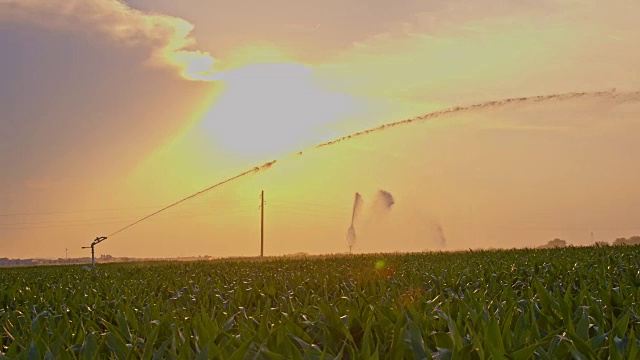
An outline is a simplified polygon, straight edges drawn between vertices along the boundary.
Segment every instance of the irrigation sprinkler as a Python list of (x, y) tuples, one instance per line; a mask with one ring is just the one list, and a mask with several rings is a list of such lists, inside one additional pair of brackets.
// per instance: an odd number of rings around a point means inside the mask
[(84, 247), (82, 247), (82, 249), (86, 249), (91, 248), (92, 262), (92, 268), (95, 268), (95, 251), (94, 246), (107, 239), (106, 235), (101, 237), (98, 237), (92, 242), (90, 246)]

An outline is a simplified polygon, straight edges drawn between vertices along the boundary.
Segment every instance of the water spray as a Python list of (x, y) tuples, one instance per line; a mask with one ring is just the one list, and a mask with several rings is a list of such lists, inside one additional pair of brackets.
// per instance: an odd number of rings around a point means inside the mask
[[(577, 92), (561, 94), (545, 95), (505, 99), (485, 102), (467, 106), (458, 106), (399, 121), (387, 123), (376, 127), (361, 131), (327, 142), (316, 145), (315, 148), (321, 148), (334, 145), (338, 143), (375, 132), (382, 131), (390, 128), (415, 122), (426, 121), (450, 114), (485, 109), (498, 108), (513, 104), (520, 104), (532, 102), (553, 101), (564, 101), (579, 98), (589, 97), (600, 98), (608, 97), (621, 103), (628, 102), (636, 102), (640, 101), (640, 91), (623, 93), (614, 91), (590, 92)], [(113, 233), (109, 237), (113, 236), (159, 213), (217, 187), (233, 181), (246, 175), (271, 168), (276, 160), (260, 165), (191, 195), (165, 207)], [(356, 240), (354, 222), (358, 205), (358, 199), (361, 201), (360, 193), (356, 193), (356, 203), (354, 203), (354, 212), (352, 216), (352, 221), (347, 234), (347, 240), (349, 244), (350, 251)], [(96, 238), (91, 247), (107, 238), (106, 238), (96, 242), (100, 238)], [(301, 156), (303, 152), (299, 151), (296, 155)], [(440, 242), (446, 244), (446, 240)], [(441, 238), (444, 238), (443, 233)]]
[(355, 195), (351, 221), (350, 226), (348, 229), (346, 238), (349, 248), (349, 252), (352, 253), (352, 248), (355, 244), (357, 239), (354, 224), (356, 218), (360, 211), (362, 204), (362, 198), (360, 194), (356, 191)]
[(436, 228), (436, 234), (439, 245), (441, 248), (445, 248), (447, 244), (447, 241), (442, 227), (440, 223), (439, 222), (435, 222)]
[(374, 203), (374, 208), (378, 208), (383, 209), (387, 211), (391, 209), (391, 207), (395, 204), (395, 200), (393, 196), (390, 192), (383, 190), (378, 190), (375, 202)]
[(352, 223), (348, 229), (347, 234), (347, 241), (349, 248), (349, 253), (352, 253), (352, 246), (355, 244), (356, 240), (356, 236), (355, 229), (353, 223)]
[(524, 104), (534, 102), (559, 101), (565, 101), (584, 97), (602, 98), (607, 97), (622, 103), (629, 102), (636, 102), (640, 100), (640, 91), (622, 93), (616, 92), (614, 88), (612, 91), (588, 92), (577, 92), (558, 94), (532, 96), (528, 97), (510, 98), (499, 100), (488, 101), (466, 106), (457, 106), (429, 113), (419, 116), (403, 120), (388, 123), (347, 135), (334, 140), (319, 144), (314, 147), (320, 148), (334, 145), (341, 142), (391, 128), (415, 122), (419, 122), (426, 121), (452, 114), (486, 109), (501, 108), (509, 105)]
[[(233, 181), (247, 175), (268, 169), (272, 167), (276, 162), (278, 160), (273, 160), (260, 165), (241, 173), (211, 186), (179, 200), (152, 213), (120, 229), (107, 236), (112, 237), (121, 232), (126, 230), (135, 225), (184, 202), (225, 184)], [(102, 241), (107, 238), (105, 237)]]

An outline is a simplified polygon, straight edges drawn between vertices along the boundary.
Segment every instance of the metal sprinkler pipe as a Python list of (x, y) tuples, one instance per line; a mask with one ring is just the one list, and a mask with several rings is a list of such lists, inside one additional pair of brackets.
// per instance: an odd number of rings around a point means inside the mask
[(96, 237), (96, 239), (92, 242), (90, 246), (82, 247), (82, 249), (84, 249), (91, 248), (92, 266), (92, 268), (95, 268), (95, 245), (99, 244), (101, 242), (107, 239), (106, 235), (101, 237)]

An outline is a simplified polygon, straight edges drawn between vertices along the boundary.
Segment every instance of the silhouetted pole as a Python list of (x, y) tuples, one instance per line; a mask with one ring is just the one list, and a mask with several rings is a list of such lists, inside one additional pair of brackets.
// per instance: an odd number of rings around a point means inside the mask
[(264, 208), (265, 204), (264, 197), (264, 191), (261, 191), (261, 207), (260, 205), (261, 213), (261, 245), (260, 256), (263, 257), (264, 243)]

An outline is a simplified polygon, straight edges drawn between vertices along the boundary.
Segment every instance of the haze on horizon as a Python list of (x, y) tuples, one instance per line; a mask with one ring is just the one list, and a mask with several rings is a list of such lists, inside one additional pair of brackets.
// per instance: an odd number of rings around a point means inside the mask
[[(497, 99), (573, 92), (610, 91), (614, 94), (640, 90), (640, 4), (633, 0), (595, 1), (544, 0), (533, 2), (483, 0), (376, 2), (357, 0), (311, 3), (283, 0), (252, 2), (72, 0), (0, 0), (0, 257), (62, 257), (67, 247), (70, 257), (87, 256), (80, 247), (174, 201), (266, 161), (280, 159), (272, 169), (253, 174), (182, 204), (99, 245), (99, 253), (123, 256), (255, 255), (259, 250), (259, 191), (267, 192), (266, 255), (301, 252), (332, 253), (349, 251), (344, 237), (349, 226), (354, 192), (362, 193), (365, 208), (354, 252), (440, 250), (443, 232), (449, 249), (537, 246), (557, 236), (575, 244), (589, 244), (591, 231), (602, 241), (639, 234), (640, 172), (634, 157), (640, 152), (640, 103), (610, 96), (532, 103), (448, 115), (432, 121), (389, 129), (326, 148), (310, 150), (314, 145), (372, 127), (445, 108)], [(391, 193), (396, 203), (381, 219), (366, 214), (379, 189)]]

